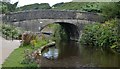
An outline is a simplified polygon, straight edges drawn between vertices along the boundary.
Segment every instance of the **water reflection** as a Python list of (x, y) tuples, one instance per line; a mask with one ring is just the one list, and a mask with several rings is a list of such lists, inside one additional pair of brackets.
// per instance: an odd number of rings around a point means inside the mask
[(43, 54), (43, 58), (44, 57), (48, 59), (57, 59), (58, 57), (58, 49), (55, 48), (57, 47), (51, 47), (49, 48), (47, 49), (49, 50), (45, 50)]
[(42, 60), (41, 64), (41, 67), (120, 67), (120, 55), (113, 54), (104, 52), (105, 51), (101, 51), (101, 49), (85, 48), (83, 46), (79, 46), (79, 43), (77, 43), (73, 41), (65, 42), (60, 41), (56, 43), (56, 47), (58, 48), (59, 55), (58, 53), (58, 58), (54, 60), (49, 60), (43, 57), (42, 56), (41, 62)]
[(64, 58), (72, 56), (76, 56), (80, 54), (78, 54), (79, 52), (79, 48), (78, 43), (77, 43), (73, 41), (68, 41), (70, 42), (66, 41), (67, 42), (58, 41), (56, 44), (56, 46), (59, 50), (59, 54), (58, 58), (61, 59), (59, 58)]

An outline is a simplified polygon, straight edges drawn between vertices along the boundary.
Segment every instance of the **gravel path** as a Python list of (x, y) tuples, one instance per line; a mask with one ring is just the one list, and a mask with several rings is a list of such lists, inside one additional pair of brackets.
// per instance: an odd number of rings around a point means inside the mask
[(14, 41), (10, 40), (7, 40), (3, 38), (0, 36), (0, 65), (4, 62), (6, 58), (10, 55), (12, 51), (20, 46), (20, 41), (18, 40), (12, 40)]

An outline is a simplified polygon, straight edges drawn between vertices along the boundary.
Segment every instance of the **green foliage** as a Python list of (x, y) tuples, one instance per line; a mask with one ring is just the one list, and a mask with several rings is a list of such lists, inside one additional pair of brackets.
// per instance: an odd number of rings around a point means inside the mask
[(119, 45), (120, 37), (118, 34), (118, 30), (119, 32), (118, 28), (118, 24), (119, 24), (117, 20), (110, 20), (112, 21), (108, 21), (103, 24), (98, 23), (87, 25), (85, 26), (82, 36), (80, 40), (82, 45), (84, 45), (92, 47), (97, 47), (108, 48), (112, 48), (113, 49), (114, 47), (115, 50), (119, 48), (120, 48), (120, 43)]
[[(33, 52), (44, 45), (48, 43), (46, 40), (41, 40), (37, 39), (36, 41), (36, 45), (35, 45), (34, 49), (30, 47), (32, 46), (30, 44), (28, 45), (21, 46), (13, 51), (2, 65), (2, 67), (22, 67), (26, 68), (27, 67), (37, 67), (37, 66), (36, 62), (35, 62), (28, 64), (23, 63), (24, 59), (26, 63), (27, 60), (25, 60), (25, 56), (24, 51), (29, 49), (29, 52), (32, 53)], [(37, 38), (38, 38), (38, 37), (37, 36)]]
[(16, 9), (18, 2), (14, 3), (14, 4), (3, 2), (0, 1), (0, 13), (7, 13), (11, 12), (16, 11)]
[(13, 26), (6, 24), (0, 24), (1, 26), (1, 30), (0, 31), (2, 32), (3, 36), (10, 37), (8, 38), (18, 39), (19, 35), (21, 35), (23, 31), (21, 29), (14, 26)]
[(115, 17), (120, 18), (120, 2), (67, 2), (65, 3), (59, 3), (52, 6), (53, 9), (64, 10), (77, 10), (82, 11), (93, 12), (102, 13), (102, 15), (106, 17), (107, 20), (111, 18), (117, 18)]
[(7, 5), (0, 1), (0, 13), (4, 13), (8, 11), (7, 6)]
[(54, 41), (59, 40), (64, 40), (64, 41), (68, 40), (68, 36), (65, 29), (63, 29), (65, 28), (60, 25), (58, 25), (58, 27), (57, 25), (53, 36), (53, 40), (56, 40)]
[(101, 7), (102, 13), (106, 18), (106, 19), (115, 18), (120, 18), (120, 2), (111, 2), (109, 3), (104, 3), (106, 4), (103, 3)]
[(52, 9), (65, 10), (81, 10), (82, 6), (86, 4), (86, 3), (73, 2), (68, 2), (61, 4), (57, 5), (53, 5), (54, 8)]
[(51, 8), (49, 4), (47, 3), (42, 3), (40, 4), (36, 3), (34, 4), (26, 5), (18, 8), (21, 10), (31, 10), (44, 9), (50, 9)]
[(2, 67), (37, 67), (37, 64), (36, 63), (28, 64), (21, 64), (21, 63), (24, 59), (24, 50), (29, 49), (31, 53), (33, 50), (29, 45), (26, 45), (28, 46), (20, 47), (16, 49), (11, 53), (7, 59), (2, 65)]
[(7, 13), (8, 11), (7, 6), (6, 5), (2, 5), (1, 7), (0, 5), (0, 13)]
[(65, 3), (62, 2), (60, 3), (55, 4), (51, 7), (55, 7), (53, 8), (58, 7), (60, 6)]
[(68, 2), (66, 3), (59, 3), (52, 6), (53, 8), (53, 9), (66, 10), (77, 10), (91, 12), (100, 12), (99, 3), (95, 2), (97, 3), (92, 2), (88, 3), (90, 2)]
[(90, 3), (88, 3), (83, 6), (82, 7), (83, 12), (84, 11), (91, 12), (95, 12), (100, 13), (101, 11), (100, 7), (100, 3), (95, 2), (97, 3), (92, 2)]
[[(26, 31), (28, 32), (24, 32), (22, 35), (22, 46), (30, 45), (32, 48), (38, 47), (48, 43), (48, 40), (46, 39), (40, 39), (40, 37), (38, 37), (38, 35), (32, 32)], [(41, 37), (42, 37), (42, 36), (41, 35)]]
[(17, 10), (16, 9), (18, 2), (17, 2), (13, 4), (9, 4), (7, 5), (9, 12), (13, 12)]
[(46, 41), (48, 40), (42, 39), (44, 40), (37, 40), (36, 43), (35, 49), (37, 49), (50, 42)]

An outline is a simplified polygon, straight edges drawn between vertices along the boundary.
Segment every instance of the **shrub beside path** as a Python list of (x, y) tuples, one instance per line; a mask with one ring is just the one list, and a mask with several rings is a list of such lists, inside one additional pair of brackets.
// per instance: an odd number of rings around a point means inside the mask
[(18, 40), (12, 40), (14, 41), (10, 40), (7, 40), (3, 38), (0, 36), (0, 65), (6, 60), (4, 59), (8, 59), (6, 58), (13, 52), (11, 51), (15, 51), (13, 50), (17, 48), (20, 46), (20, 41)]

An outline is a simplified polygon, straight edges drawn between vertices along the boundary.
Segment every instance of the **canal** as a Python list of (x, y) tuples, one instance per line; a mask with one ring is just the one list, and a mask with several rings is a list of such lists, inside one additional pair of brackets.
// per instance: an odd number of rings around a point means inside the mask
[[(65, 41), (57, 41), (55, 47), (52, 47), (45, 51), (42, 57), (41, 58), (41, 62), (40, 66), (43, 67), (120, 67), (120, 55), (116, 54), (112, 54), (111, 52), (107, 52), (97, 48), (90, 48), (83, 46), (80, 45), (79, 42), (71, 41), (63, 42)], [(53, 56), (51, 56), (52, 54)], [(52, 59), (50, 58), (52, 57)]]

